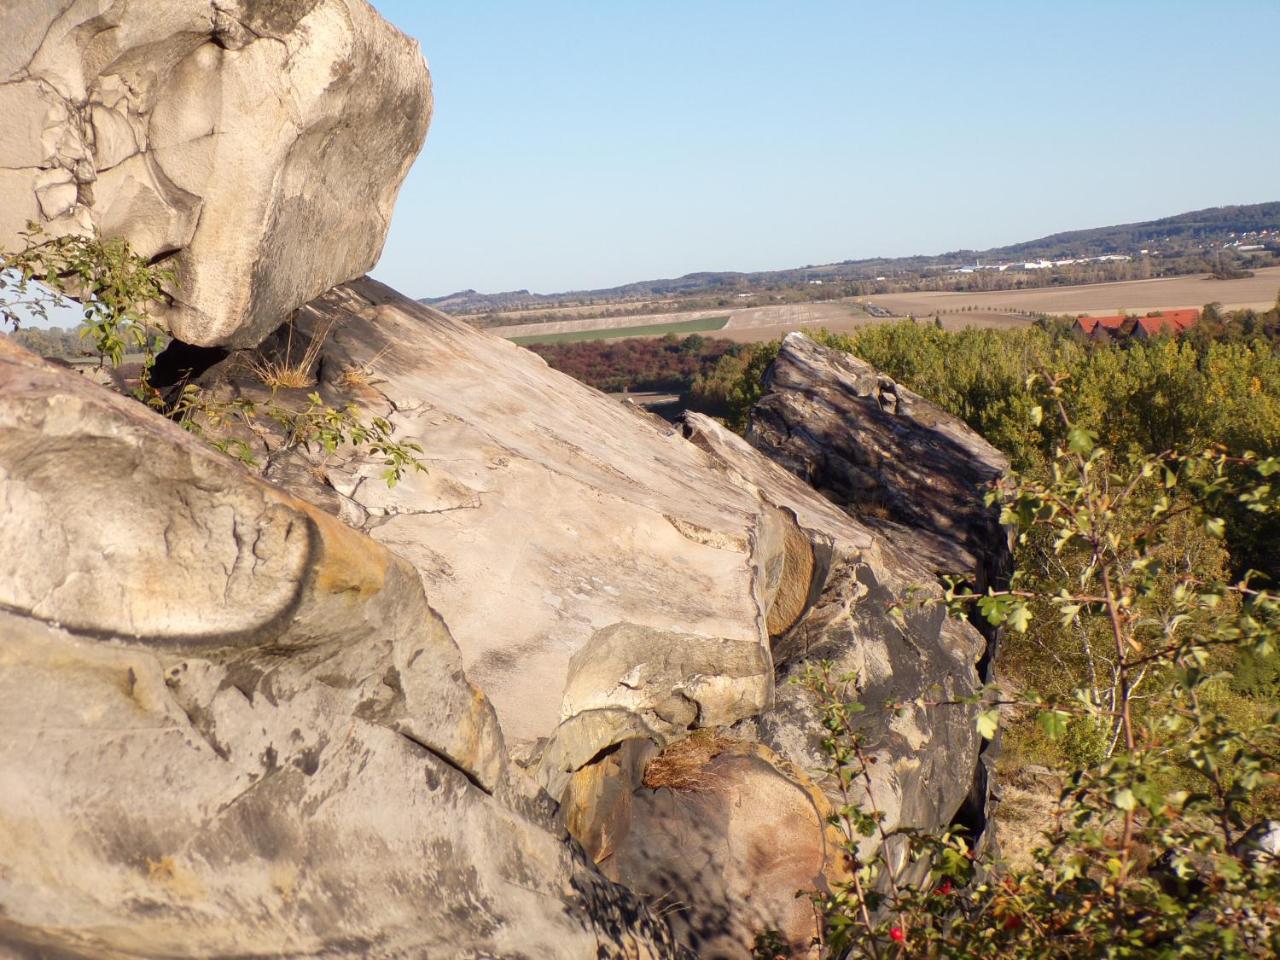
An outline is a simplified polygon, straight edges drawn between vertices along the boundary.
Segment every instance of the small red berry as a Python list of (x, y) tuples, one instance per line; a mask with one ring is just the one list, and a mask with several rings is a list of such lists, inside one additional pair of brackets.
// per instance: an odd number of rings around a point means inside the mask
[(893, 927), (890, 932), (890, 936), (892, 940), (898, 943), (902, 943), (905, 942), (905, 934), (901, 927)]
[(936, 889), (936, 893), (940, 896), (948, 896), (952, 891), (952, 886), (949, 880), (944, 880)]
[(1022, 926), (1022, 922), (1021, 918), (1015, 915), (1008, 915), (1004, 922), (1004, 928), (1008, 930), (1014, 930), (1019, 928)]

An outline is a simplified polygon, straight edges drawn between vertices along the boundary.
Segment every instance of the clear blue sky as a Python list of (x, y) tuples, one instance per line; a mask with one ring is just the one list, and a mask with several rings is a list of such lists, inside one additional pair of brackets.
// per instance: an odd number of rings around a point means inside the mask
[(1280, 0), (1120, 0), (988, 2), (689, 0), (372, 0), (383, 15), (420, 41), (432, 69), (437, 106), (427, 143), (401, 194), (391, 235), (375, 275), (412, 296), (436, 296), (469, 287), (489, 292), (525, 287), (542, 292), (602, 286), (704, 270), (759, 270), (866, 257), (989, 247), (1064, 230), (1146, 219), (1208, 206), (1280, 200)]

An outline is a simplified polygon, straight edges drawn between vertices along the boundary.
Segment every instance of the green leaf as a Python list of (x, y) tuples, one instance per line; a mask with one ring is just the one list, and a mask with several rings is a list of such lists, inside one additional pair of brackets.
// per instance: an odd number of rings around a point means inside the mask
[(1052, 740), (1056, 740), (1065, 735), (1068, 721), (1070, 716), (1067, 712), (1055, 709), (1042, 711), (1037, 718), (1037, 722), (1046, 735)]
[(1043, 420), (1043, 410), (1041, 406), (1038, 405), (1031, 408), (1030, 413), (1030, 419), (1033, 426), (1040, 426)]
[(999, 723), (999, 708), (992, 708), (978, 714), (976, 721), (977, 732), (985, 740), (991, 740), (995, 737)]
[(1218, 517), (1207, 517), (1204, 523), (1205, 530), (1210, 536), (1221, 539), (1225, 533), (1225, 523), (1223, 519)]
[(1114, 805), (1119, 809), (1123, 811), (1133, 811), (1136, 807), (1136, 798), (1132, 790), (1126, 788), (1122, 788), (1114, 794), (1113, 801)]
[(1013, 606), (1007, 617), (1007, 624), (1019, 633), (1025, 633), (1032, 618), (1032, 614), (1029, 607), (1024, 603), (1018, 603)]
[(1080, 427), (1073, 427), (1068, 434), (1068, 446), (1071, 451), (1081, 456), (1087, 456), (1094, 448), (1097, 437), (1095, 433)]

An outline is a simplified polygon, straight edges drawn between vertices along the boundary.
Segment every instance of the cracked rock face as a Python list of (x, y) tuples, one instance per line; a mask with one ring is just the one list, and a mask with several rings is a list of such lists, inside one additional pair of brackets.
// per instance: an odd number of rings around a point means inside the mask
[[(710, 418), (689, 413), (685, 428), (692, 442), (710, 452), (727, 478), (769, 503), (790, 507), (798, 527), (813, 543), (820, 570), (806, 616), (772, 644), (777, 673), (776, 704), (760, 716), (739, 726), (829, 789), (821, 743), (825, 733), (818, 704), (805, 688), (794, 683), (817, 661), (831, 661), (834, 676), (855, 675), (853, 695), (867, 708), (859, 717), (873, 764), (871, 792), (888, 830), (901, 825), (931, 829), (951, 823), (976, 789), (985, 791), (985, 775), (979, 763), (981, 743), (975, 728), (977, 705), (955, 702), (978, 692), (981, 686), (975, 666), (988, 645), (969, 623), (948, 618), (940, 604), (941, 589), (924, 555), (928, 537), (908, 527), (899, 527), (891, 538), (870, 532), (808, 486)], [(980, 814), (968, 825), (981, 828)]]
[(166, 957), (413, 958), (426, 956), (674, 958), (669, 934), (632, 894), (604, 879), (554, 824), (551, 803), (507, 759), (502, 735), (488, 700), (467, 681), (450, 630), (427, 602), (417, 571), (368, 537), (250, 475), (144, 407), (31, 357), (0, 339), (0, 957)]
[(0, 249), (16, 248), (28, 221), (37, 221), (51, 234), (94, 231), (127, 238), (137, 253), (175, 269), (174, 304), (159, 315), (179, 340), (203, 346), (256, 344), (295, 308), (336, 284), (370, 270), (381, 252), (398, 188), (425, 139), (432, 103), (429, 74), (417, 45), (381, 19), (366, 0), (21, 0), (0, 6)]
[(979, 590), (1008, 570), (1008, 541), (998, 522), (998, 512), (983, 503), (984, 490), (1010, 468), (1006, 457), (959, 420), (852, 355), (822, 347), (800, 333), (786, 336), (778, 356), (765, 375), (765, 394), (751, 412), (747, 438), (753, 446), (806, 481), (869, 526), (894, 540), (903, 529), (937, 572), (973, 576)]
[[(459, 643), (468, 674), (493, 701), (515, 755), (563, 805), (565, 822), (603, 869), (655, 903), (682, 902), (676, 926), (685, 946), (710, 956), (739, 956), (764, 918), (784, 929), (799, 957), (813, 936), (812, 917), (793, 913), (797, 878), (812, 886), (838, 868), (805, 783), (825, 788), (821, 716), (808, 694), (788, 681), (820, 658), (836, 661), (836, 673), (857, 672), (875, 763), (871, 791), (888, 824), (931, 828), (952, 822), (979, 779), (975, 705), (928, 705), (966, 697), (980, 688), (975, 665), (987, 646), (973, 626), (943, 617), (936, 571), (926, 558), (932, 535), (900, 524), (882, 536), (714, 421), (691, 414), (684, 435), (550, 369), (535, 355), (364, 280), (338, 287), (298, 313), (298, 333), (324, 335), (317, 387), (331, 404), (354, 402), (391, 420), (399, 437), (423, 445), (426, 467), (388, 490), (379, 466), (354, 460), (317, 462), (330, 485), (318, 491), (306, 471), (281, 471), (281, 482), (320, 501), (413, 564)], [(705, 728), (729, 729), (749, 753), (715, 762), (716, 795), (655, 794), (640, 783), (645, 762), (653, 753)], [(769, 823), (794, 825), (768, 843)]]
[(347, 519), (414, 564), (462, 650), (467, 673), (492, 700), (514, 753), (536, 765), (541, 782), (558, 798), (568, 776), (602, 750), (633, 736), (648, 737), (660, 746), (698, 726), (728, 724), (759, 713), (772, 700), (773, 676), (766, 625), (782, 575), (785, 540), (757, 499), (708, 472), (706, 457), (679, 434), (564, 376), (527, 351), (421, 306), (370, 280), (340, 287), (300, 311), (299, 328), (327, 330), (320, 386), (336, 405), (352, 400), (390, 418), (399, 436), (422, 444), (426, 468), (388, 490), (378, 465), (330, 463), (326, 468)]

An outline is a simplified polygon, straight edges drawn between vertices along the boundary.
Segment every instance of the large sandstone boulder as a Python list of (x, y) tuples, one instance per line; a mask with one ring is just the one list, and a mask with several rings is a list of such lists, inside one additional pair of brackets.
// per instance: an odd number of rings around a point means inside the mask
[(432, 103), (428, 70), (416, 43), (386, 23), (364, 0), (21, 0), (0, 5), (0, 250), (13, 248), (30, 220), (52, 233), (99, 231), (128, 239), (137, 253), (176, 269), (172, 306), (160, 313), (176, 338), (197, 345), (255, 344), (295, 308), (336, 284), (368, 271), (381, 253), (398, 189), (426, 135)]
[(701, 730), (655, 755), (648, 745), (634, 740), (576, 774), (565, 797), (566, 819), (608, 876), (641, 893), (664, 913), (680, 941), (704, 960), (734, 960), (751, 956), (758, 935), (774, 931), (788, 944), (793, 957), (815, 956), (811, 944), (816, 932), (814, 905), (806, 894), (826, 889), (831, 882), (845, 876), (839, 833), (829, 822), (834, 804), (811, 777), (762, 744)]
[(751, 411), (747, 440), (771, 459), (797, 474), (868, 526), (895, 540), (906, 527), (912, 541), (939, 573), (969, 575), (980, 590), (1009, 572), (1009, 546), (996, 511), (983, 504), (987, 488), (1010, 468), (1006, 457), (963, 423), (853, 355), (822, 347), (801, 333), (785, 336), (777, 357), (764, 376), (764, 395)]
[[(821, 781), (828, 762), (821, 745), (824, 735), (819, 706), (805, 687), (797, 682), (818, 660), (831, 662), (834, 676), (856, 676), (854, 694), (866, 708), (860, 718), (869, 756), (876, 758), (870, 770), (874, 803), (885, 816), (885, 829), (907, 826), (929, 829), (951, 823), (985, 780), (979, 761), (981, 742), (976, 730), (976, 706), (959, 702), (980, 690), (976, 666), (986, 653), (987, 642), (969, 623), (949, 618), (939, 600), (941, 591), (926, 554), (930, 538), (908, 527), (895, 528), (892, 539), (869, 532), (803, 482), (710, 418), (690, 413), (685, 428), (694, 443), (710, 451), (727, 478), (766, 502), (787, 508), (813, 547), (818, 570), (805, 616), (772, 644), (778, 679), (774, 708), (742, 726), (786, 759)], [(969, 825), (982, 828), (980, 809)]]
[(256, 478), (146, 408), (24, 354), (0, 338), (0, 957), (574, 958), (675, 956), (668, 933), (636, 897), (603, 878), (553, 822), (554, 805), (509, 761), (488, 700), (467, 681), (451, 633), (425, 597), (417, 570), (366, 536)]
[[(686, 946), (711, 956), (747, 956), (755, 933), (770, 925), (783, 931), (800, 957), (814, 933), (812, 912), (796, 910), (796, 889), (819, 887), (842, 869), (813, 798), (827, 787), (817, 704), (788, 680), (822, 658), (860, 675), (870, 749), (877, 759), (871, 791), (888, 824), (932, 828), (952, 821), (979, 777), (975, 707), (952, 703), (975, 692), (985, 641), (970, 625), (944, 617), (935, 569), (922, 558), (928, 538), (904, 526), (883, 537), (710, 419), (689, 417), (688, 436), (551, 370), (537, 356), (399, 296), (371, 280), (338, 287), (299, 312), (293, 330), (270, 338), (264, 351), (325, 337), (316, 362), (317, 389), (335, 406), (350, 402), (390, 419), (400, 437), (422, 444), (427, 468), (389, 489), (379, 478), (382, 466), (358, 458), (316, 458), (305, 471), (263, 450), (268, 473), (383, 542), (414, 565), (462, 650), (466, 671), (493, 701), (514, 754), (564, 806), (564, 820), (604, 871), (668, 910)], [(747, 746), (710, 760), (712, 790), (645, 786), (645, 770), (655, 755), (709, 729)], [(244, 358), (234, 356), (206, 378), (227, 391), (262, 392)]]
[(427, 471), (409, 474), (391, 490), (380, 479), (380, 464), (329, 459), (322, 465), (344, 518), (413, 563), (462, 650), (467, 674), (491, 699), (513, 751), (558, 795), (566, 777), (611, 745), (639, 735), (662, 745), (696, 727), (731, 724), (768, 707), (774, 686), (766, 623), (780, 587), (769, 561), (782, 550), (781, 519), (761, 510), (758, 501), (708, 471), (706, 457), (674, 431), (551, 369), (535, 354), (421, 306), (370, 280), (339, 287), (300, 311), (294, 344), (317, 332), (328, 336), (318, 364), (321, 392), (334, 405), (355, 401), (390, 420), (400, 437), (422, 444)]

